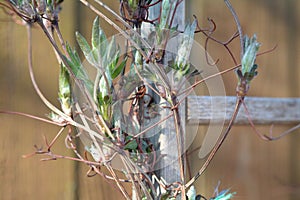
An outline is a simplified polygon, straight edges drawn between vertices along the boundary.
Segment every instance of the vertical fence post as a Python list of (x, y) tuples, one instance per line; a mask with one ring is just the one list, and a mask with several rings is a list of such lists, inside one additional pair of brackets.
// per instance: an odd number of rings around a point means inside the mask
[[(168, 184), (176, 182), (180, 182), (180, 169), (178, 161), (179, 155), (178, 154), (175, 128), (174, 125), (174, 118), (171, 118), (165, 122), (162, 126), (162, 130), (159, 136), (155, 141), (159, 143), (159, 147), (160, 155), (162, 156), (158, 163), (159, 169), (156, 174), (159, 179), (164, 181)], [(173, 20), (173, 26), (178, 26), (178, 30), (184, 30), (185, 26), (185, 15), (186, 1), (182, 1), (177, 8), (176, 13)], [(185, 133), (185, 103), (183, 103), (179, 106), (179, 110), (181, 118), (181, 130), (183, 131), (182, 135), (186, 134)], [(152, 7), (150, 11), (150, 17), (154, 19), (159, 15), (160, 9), (160, 5)], [(169, 59), (175, 59), (174, 54), (172, 56), (170, 53), (166, 52), (164, 63), (168, 63)], [(161, 113), (162, 117), (169, 115), (169, 109), (168, 111)], [(173, 46), (168, 49), (177, 49), (176, 44), (167, 44), (170, 45), (175, 45)], [(173, 4), (177, 3), (173, 0)]]

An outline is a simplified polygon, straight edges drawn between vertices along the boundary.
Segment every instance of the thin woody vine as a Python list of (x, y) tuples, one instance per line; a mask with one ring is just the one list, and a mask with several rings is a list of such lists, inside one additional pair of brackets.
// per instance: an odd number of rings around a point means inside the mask
[[(217, 26), (213, 19), (208, 19), (206, 29), (199, 25), (196, 15), (191, 22), (186, 24), (184, 30), (179, 30), (178, 24), (174, 24), (175, 15), (183, 0), (119, 0), (119, 14), (98, 0), (91, 1), (79, 0), (82, 4), (98, 15), (92, 25), (91, 43), (87, 41), (84, 36), (76, 31), (76, 38), (85, 59), (80, 58), (76, 50), (69, 45), (60, 31), (59, 13), (63, 11), (63, 0), (1, 0), (0, 5), (4, 13), (15, 22), (25, 26), (28, 32), (28, 64), (30, 77), (35, 90), (43, 102), (50, 110), (47, 118), (41, 118), (29, 114), (11, 111), (0, 111), (3, 114), (10, 114), (21, 115), (58, 126), (60, 130), (50, 142), (45, 138), (46, 149), (35, 146), (35, 151), (25, 157), (39, 154), (44, 156), (41, 160), (48, 160), (67, 159), (84, 163), (88, 166), (87, 176), (100, 175), (119, 191), (125, 199), (203, 199), (220, 200), (233, 198), (235, 194), (228, 189), (217, 192), (208, 198), (201, 195), (201, 191), (196, 191), (194, 187), (195, 181), (200, 178), (223, 143), (230, 131), (241, 106), (243, 106), (248, 114), (248, 120), (254, 131), (261, 139), (268, 141), (277, 140), (299, 128), (300, 124), (276, 136), (259, 132), (251, 121), (251, 116), (244, 101), (251, 83), (257, 74), (258, 67), (255, 62), (257, 57), (274, 50), (259, 52), (260, 44), (257, 40), (256, 34), (250, 37), (243, 33), (237, 14), (228, 0), (224, 1), (236, 24), (237, 30), (225, 41), (221, 41), (213, 36)], [(184, 139), (182, 123), (183, 117), (179, 111), (182, 103), (195, 87), (216, 76), (220, 76), (225, 73), (235, 73), (237, 78), (236, 97), (236, 106), (229, 123), (212, 148), (199, 172), (191, 178), (185, 175), (186, 154), (183, 153)], [(52, 46), (60, 68), (59, 77), (58, 99), (61, 107), (57, 108), (45, 98), (36, 81), (33, 69), (31, 27), (40, 27)], [(192, 47), (195, 34), (201, 34), (205, 39), (204, 47), (206, 51), (212, 42), (223, 46), (233, 63), (232, 67), (208, 77), (201, 79), (201, 72), (190, 64), (189, 57)], [(157, 135), (163, 134), (163, 129), (158, 129), (166, 120), (171, 120), (174, 126), (178, 151), (178, 163), (180, 175), (180, 181), (169, 183), (157, 175), (154, 170), (164, 155), (160, 155)], [(115, 37), (107, 38), (99, 22), (101, 18), (119, 32), (126, 41), (125, 53), (122, 51)], [(166, 48), (169, 41), (181, 34), (175, 58), (172, 62), (165, 62)], [(66, 148), (74, 152), (76, 157), (54, 154), (56, 141), (64, 139)], [(241, 54), (239, 58), (233, 53), (229, 46), (235, 39), (240, 41)], [(117, 175), (112, 162), (117, 157), (121, 161), (123, 176)], [(150, 24), (152, 29), (147, 36), (143, 36), (143, 24)], [(80, 151), (76, 146), (78, 139), (85, 145), (84, 151)], [(157, 16), (151, 17), (151, 11), (155, 6), (160, 8)], [(94, 70), (93, 77), (89, 74), (83, 59)], [(114, 18), (109, 18), (100, 11), (107, 10)], [(217, 64), (209, 61), (207, 50), (205, 54), (207, 64), (212, 65)], [(132, 190), (128, 192), (128, 183), (132, 186)], [(187, 82), (190, 86), (184, 87)], [(66, 135), (62, 132), (68, 130)]]

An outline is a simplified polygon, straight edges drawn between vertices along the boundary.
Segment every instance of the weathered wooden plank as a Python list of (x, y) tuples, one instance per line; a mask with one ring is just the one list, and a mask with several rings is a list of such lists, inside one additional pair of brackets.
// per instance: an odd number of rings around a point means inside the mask
[[(251, 116), (252, 121), (256, 124), (294, 124), (300, 122), (300, 98), (272, 98), (250, 97), (246, 97), (245, 102)], [(213, 118), (217, 121), (222, 121), (221, 116), (224, 116), (224, 112), (226, 111), (225, 123), (228, 123), (234, 110), (236, 99), (236, 97), (232, 96), (226, 96), (226, 104), (223, 97), (199, 96), (189, 96), (187, 102), (187, 120), (189, 124), (199, 123), (202, 124), (207, 124), (211, 121), (212, 117), (210, 116), (215, 116), (220, 117), (219, 119)], [(235, 122), (237, 124), (248, 124), (247, 112), (245, 110), (243, 106), (242, 106), (238, 115)], [(212, 113), (212, 100), (216, 104), (222, 108), (227, 108), (225, 109), (215, 109)]]
[[(161, 134), (159, 139), (161, 155), (164, 155), (159, 164), (160, 168), (160, 178), (162, 178), (169, 184), (176, 182), (181, 182), (180, 175), (180, 166), (178, 160), (179, 157), (178, 152), (178, 146), (176, 138), (176, 134), (174, 122), (174, 118), (173, 117), (165, 122), (163, 126), (165, 131)], [(174, 17), (173, 26), (178, 26), (178, 30), (184, 30), (185, 24), (185, 11), (186, 1), (184, 1), (177, 7), (177, 11)], [(172, 43), (168, 43), (167, 52), (166, 56), (164, 63), (168, 63), (170, 59), (174, 59), (176, 58), (168, 53), (175, 53), (171, 51), (178, 49), (177, 44), (173, 41)], [(179, 108), (180, 116), (185, 116), (185, 105), (181, 105)], [(184, 120), (181, 119), (181, 131), (183, 131), (182, 136), (184, 136), (185, 127)], [(167, 116), (169, 112), (167, 111), (161, 114)], [(179, 195), (176, 199), (180, 199)], [(162, 100), (161, 104), (162, 103), (166, 100)]]
[[(176, 182), (180, 182), (180, 169), (178, 161), (178, 149), (177, 151), (178, 145), (176, 139), (176, 134), (174, 124), (174, 118), (172, 117), (163, 124), (161, 126), (164, 131), (159, 135), (158, 141), (160, 145), (160, 149), (159, 150), (162, 157), (157, 165), (159, 169), (157, 172), (157, 174), (161, 180), (163, 180), (168, 184)], [(184, 30), (185, 24), (185, 13), (186, 1), (182, 1), (177, 8), (177, 11), (174, 17), (173, 22), (173, 26), (178, 26), (178, 30)], [(177, 49), (177, 45), (174, 40), (173, 42), (168, 44), (167, 51), (166, 50), (167, 55), (164, 62), (167, 63), (171, 59), (176, 59), (168, 54)], [(150, 15), (155, 19), (159, 15), (160, 9), (160, 4), (151, 10)], [(186, 116), (185, 111), (186, 112), (184, 103), (179, 108), (180, 116)], [(185, 120), (181, 119), (181, 129), (184, 133), (185, 129)], [(161, 116), (166, 116), (169, 114), (169, 110), (161, 113)], [(165, 101), (163, 99), (161, 103)], [(177, 199), (180, 199), (179, 195)], [(185, 134), (181, 133), (183, 135)]]

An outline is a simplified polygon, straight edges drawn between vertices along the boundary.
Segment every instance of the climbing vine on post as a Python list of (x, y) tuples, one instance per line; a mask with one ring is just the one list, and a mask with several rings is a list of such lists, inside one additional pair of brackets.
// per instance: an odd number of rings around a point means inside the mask
[[(244, 35), (236, 13), (228, 0), (225, 3), (233, 15), (238, 29), (225, 43), (212, 36), (217, 26), (212, 19), (208, 19), (208, 28), (203, 28), (199, 24), (196, 16), (191, 16), (191, 22), (186, 23), (185, 27), (181, 30), (174, 19), (179, 7), (183, 0), (120, 0), (120, 15), (98, 0), (93, 1), (79, 0), (82, 4), (98, 15), (91, 24), (92, 34), (90, 42), (80, 33), (76, 31), (76, 39), (80, 49), (75, 49), (66, 42), (60, 31), (59, 13), (63, 4), (63, 0), (6, 0), (0, 2), (1, 7), (10, 16), (17, 17), (28, 30), (28, 66), (33, 85), (37, 93), (49, 110), (48, 119), (40, 118), (28, 114), (5, 111), (0, 113), (20, 114), (62, 127), (49, 144), (45, 139), (47, 149), (37, 148), (33, 153), (24, 157), (39, 154), (44, 155), (44, 160), (68, 159), (84, 163), (89, 167), (88, 176), (96, 174), (108, 180), (127, 199), (174, 199), (179, 198), (183, 200), (206, 199), (220, 200), (231, 199), (236, 194), (228, 189), (217, 192), (208, 199), (195, 190), (194, 184), (197, 178), (201, 177), (229, 133), (241, 105), (245, 106), (244, 99), (250, 87), (250, 83), (257, 74), (258, 67), (255, 62), (258, 55), (259, 44), (255, 35), (251, 37)], [(220, 132), (216, 141), (211, 145), (209, 153), (204, 164), (193, 178), (187, 178), (187, 170), (186, 137), (184, 128), (185, 116), (181, 114), (180, 109), (184, 109), (183, 102), (193, 89), (207, 80), (225, 73), (236, 73), (238, 80), (236, 95), (236, 109), (225, 132)], [(36, 83), (32, 66), (31, 27), (36, 25), (42, 29), (54, 50), (60, 71), (59, 76), (58, 98), (60, 103), (60, 108), (55, 107), (50, 101), (46, 99)], [(211, 41), (224, 47), (235, 65), (224, 71), (203, 78), (201, 69), (191, 63), (189, 59), (194, 43), (194, 34), (201, 34), (205, 39), (205, 50)], [(174, 134), (174, 143), (178, 151), (170, 153), (177, 155), (171, 159), (170, 165), (176, 163), (178, 167), (176, 176), (180, 177), (177, 181), (169, 182), (159, 174), (161, 167), (160, 162), (168, 156), (161, 151), (162, 138), (170, 129)], [(74, 152), (77, 157), (71, 157), (55, 154), (52, 150), (55, 146), (57, 140), (65, 138), (66, 147)], [(227, 45), (237, 38), (241, 41), (241, 56), (239, 65), (234, 54)], [(104, 20), (121, 34), (108, 38), (100, 25), (100, 20)], [(278, 138), (259, 133), (255, 128), (249, 116), (249, 121), (260, 138), (270, 141)], [(178, 43), (176, 47), (172, 52), (168, 52), (168, 46), (175, 39)], [(155, 7), (160, 8), (157, 16), (150, 18), (150, 11)], [(100, 6), (113, 15), (114, 19), (109, 18), (101, 12)], [(76, 146), (78, 139), (85, 145), (83, 152)], [(205, 60), (208, 65), (216, 64), (210, 62), (208, 52), (205, 51)], [(131, 184), (132, 192), (126, 189), (125, 184)], [(62, 135), (63, 129), (68, 129), (68, 135)], [(123, 172), (122, 178), (117, 175), (116, 170)], [(166, 127), (165, 122), (171, 123), (173, 127)], [(84, 57), (80, 58), (78, 51), (82, 52)], [(169, 55), (173, 55), (175, 59), (167, 59)], [(151, 24), (147, 29), (144, 24)], [(123, 43), (118, 42), (121, 37)], [(287, 131), (283, 135), (291, 132)]]

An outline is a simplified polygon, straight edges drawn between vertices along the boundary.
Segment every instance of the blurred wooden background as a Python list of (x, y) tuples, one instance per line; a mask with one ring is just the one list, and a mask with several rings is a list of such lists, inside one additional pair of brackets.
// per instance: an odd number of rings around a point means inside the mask
[[(64, 160), (45, 162), (40, 162), (38, 157), (23, 159), (22, 155), (32, 152), (34, 144), (43, 145), (43, 134), (50, 138), (58, 131), (57, 127), (18, 116), (0, 115), (0, 152), (0, 199), (120, 199), (120, 195), (99, 177), (89, 178), (85, 176), (87, 166)], [(236, 126), (233, 130), (205, 174), (197, 182), (196, 186), (198, 192), (208, 196), (212, 194), (216, 185), (221, 181), (220, 189), (229, 188), (237, 192), (235, 199), (268, 199), (277, 200), (286, 199), (293, 200), (300, 199), (300, 131), (286, 137), (279, 141), (269, 143), (262, 141), (255, 136), (249, 126)], [(300, 42), (299, 38), (300, 12), (300, 2), (296, 0), (259, 0), (245, 1), (231, 0), (239, 16), (245, 32), (249, 35), (257, 34), (259, 40), (262, 44), (261, 51), (269, 49), (278, 44), (277, 49), (272, 53), (259, 57), (259, 75), (253, 82), (249, 95), (267, 97), (300, 97)], [(49, 112), (35, 93), (29, 78), (26, 50), (27, 45), (25, 28), (10, 21), (0, 12), (0, 110), (8, 110), (29, 113), (42, 117)], [(39, 29), (35, 29), (33, 33), (34, 41), (34, 65), (36, 77), (41, 89), (50, 100), (57, 105), (57, 82), (58, 66), (49, 43)], [(187, 19), (192, 19), (192, 13), (197, 16), (201, 24), (205, 25), (207, 16), (213, 18), (217, 25), (216, 37), (226, 40), (235, 30), (235, 25), (231, 15), (222, 1), (209, 1), (187, 0)], [(66, 40), (74, 47), (74, 33), (77, 29), (89, 38), (92, 21), (95, 15), (91, 13), (77, 1), (65, 0), (61, 17), (61, 28)], [(220, 70), (228, 68), (232, 64), (223, 48), (212, 44), (209, 46), (211, 56), (222, 59), (218, 65)], [(234, 73), (227, 73), (224, 78), (227, 95), (235, 95), (235, 77)], [(202, 162), (195, 153), (190, 156), (192, 175), (200, 168)], [(55, 148), (56, 153), (69, 154), (61, 141)], [(103, 27), (108, 35), (117, 33), (102, 20)], [(274, 126), (274, 132), (278, 133), (290, 127), (287, 126)], [(106, 1), (107, 4), (118, 10), (118, 1)], [(201, 133), (194, 142), (192, 148), (198, 147), (200, 143)], [(239, 49), (237, 40), (231, 47), (238, 53)], [(203, 37), (196, 34), (196, 40), (203, 44)], [(257, 127), (262, 131), (269, 131), (269, 127)]]

